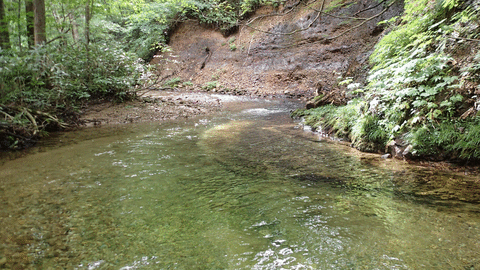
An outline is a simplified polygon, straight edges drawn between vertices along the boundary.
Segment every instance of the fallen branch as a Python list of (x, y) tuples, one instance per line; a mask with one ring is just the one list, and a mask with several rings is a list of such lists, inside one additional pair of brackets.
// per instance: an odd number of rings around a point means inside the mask
[(27, 109), (24, 109), (23, 111), (34, 127), (33, 135), (36, 135), (39, 131), (37, 123), (35, 119), (30, 112), (29, 113)]
[(465, 38), (461, 37), (449, 37), (450, 39), (461, 40), (465, 40), (469, 41), (480, 42), (480, 40), (478, 39)]
[[(259, 18), (269, 16), (274, 16), (278, 14), (264, 15), (260, 16), (253, 19), (244, 25), (248, 27), (260, 32), (268, 34), (277, 35), (292, 35), (296, 33), (304, 31), (309, 29), (313, 24), (320, 16), (322, 14), (333, 17), (341, 19), (363, 20), (363, 22), (359, 24), (354, 27), (350, 28), (343, 32), (333, 37), (327, 38), (327, 40), (332, 40), (337, 38), (349, 32), (358, 28), (368, 22), (384, 14), (395, 2), (395, 1), (392, 2), (380, 13), (368, 18), (348, 17), (343, 17), (334, 15), (323, 11), (325, 0), (323, 0), (321, 7), (319, 10), (312, 8), (308, 8), (317, 12), (318, 13), (314, 20), (305, 28), (300, 29), (287, 33), (283, 33), (267, 31), (256, 28), (250, 25), (254, 21)], [(354, 14), (354, 16), (364, 11), (375, 8), (384, 2), (384, 0), (377, 5), (360, 11)], [(277, 16), (283, 16), (281, 13)]]
[(42, 115), (46, 117), (57, 124), (58, 126), (62, 128), (66, 128), (70, 126), (68, 124), (63, 122), (56, 117), (48, 113), (43, 112), (39, 111), (34, 111), (34, 113), (38, 115)]
[(9, 118), (10, 121), (13, 121), (14, 117), (10, 115), (5, 112), (0, 110), (0, 113), (4, 114), (5, 116)]

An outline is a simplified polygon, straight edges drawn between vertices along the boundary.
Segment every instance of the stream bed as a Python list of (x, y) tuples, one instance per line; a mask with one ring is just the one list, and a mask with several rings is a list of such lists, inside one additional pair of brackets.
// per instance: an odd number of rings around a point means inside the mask
[(480, 177), (434, 171), (409, 165), (402, 161), (384, 160), (377, 155), (359, 153), (347, 146), (325, 140), (303, 130), (288, 114), (300, 105), (283, 100), (250, 100), (240, 98), (231, 102), (232, 109), (214, 115), (163, 123), (150, 123), (91, 128), (54, 136), (29, 154), (11, 160), (3, 158), (0, 163), (0, 269), (306, 269), (480, 269)]

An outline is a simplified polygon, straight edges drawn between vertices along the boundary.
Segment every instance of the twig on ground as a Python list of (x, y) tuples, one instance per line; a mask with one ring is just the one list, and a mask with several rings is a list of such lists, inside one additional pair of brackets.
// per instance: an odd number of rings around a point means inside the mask
[(453, 36), (449, 37), (450, 39), (463, 40), (471, 41), (480, 42), (480, 40), (478, 39), (465, 38), (461, 37), (451, 37)]

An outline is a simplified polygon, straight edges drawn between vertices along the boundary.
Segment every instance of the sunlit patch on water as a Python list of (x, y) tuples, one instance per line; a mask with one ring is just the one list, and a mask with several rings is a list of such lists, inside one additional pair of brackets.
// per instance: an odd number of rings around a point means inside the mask
[(103, 134), (99, 137), (80, 132), (84, 137), (76, 142), (7, 162), (0, 168), (0, 235), (4, 240), (0, 246), (0, 259), (7, 269), (334, 269), (480, 269), (480, 208), (476, 200), (477, 180), (461, 176), (427, 172), (405, 166), (396, 171), (382, 159), (349, 154), (350, 149), (340, 145), (313, 141), (293, 124), (287, 113), (292, 104), (268, 102), (260, 110), (242, 103), (239, 111), (214, 117), (162, 124), (135, 125), (133, 130), (90, 131)]

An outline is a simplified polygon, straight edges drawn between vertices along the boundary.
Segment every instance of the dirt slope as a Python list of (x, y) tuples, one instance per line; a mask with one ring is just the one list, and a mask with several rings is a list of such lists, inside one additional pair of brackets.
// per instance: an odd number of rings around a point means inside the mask
[[(236, 92), (262, 96), (281, 95), (306, 98), (314, 96), (317, 91), (328, 92), (334, 90), (343, 95), (335, 86), (339, 76), (364, 78), (369, 56), (377, 40), (384, 34), (384, 30), (376, 24), (379, 22), (401, 14), (403, 8), (401, 4), (395, 4), (387, 9), (373, 0), (363, 0), (355, 2), (325, 0), (325, 1), (287, 3), (280, 8), (263, 7), (242, 23), (237, 32), (227, 38), (214, 28), (191, 21), (184, 22), (178, 25), (170, 38), (171, 52), (156, 55), (151, 63), (159, 65), (159, 76), (166, 82), (178, 77), (184, 82), (209, 89), (213, 91)], [(368, 21), (363, 18), (373, 18)]]

